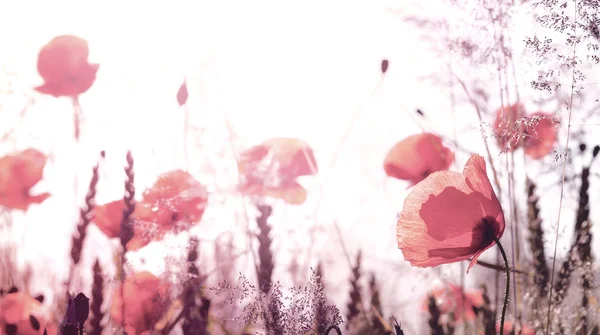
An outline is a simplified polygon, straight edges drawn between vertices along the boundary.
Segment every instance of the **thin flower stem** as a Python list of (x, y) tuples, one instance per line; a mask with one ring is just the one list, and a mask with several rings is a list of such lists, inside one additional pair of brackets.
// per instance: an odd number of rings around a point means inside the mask
[(504, 323), (507, 305), (508, 305), (508, 300), (510, 292), (510, 270), (508, 260), (505, 251), (500, 242), (498, 238), (495, 237), (494, 240), (502, 256), (505, 263), (506, 275), (507, 276), (506, 281), (506, 288), (503, 306), (501, 315), (500, 328), (499, 334), (504, 334), (503, 330), (504, 328)]

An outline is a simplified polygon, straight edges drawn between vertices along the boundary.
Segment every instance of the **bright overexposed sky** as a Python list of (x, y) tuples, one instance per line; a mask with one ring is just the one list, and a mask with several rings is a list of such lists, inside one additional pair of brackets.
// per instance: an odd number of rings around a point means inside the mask
[[(79, 175), (78, 192), (82, 198), (99, 151), (106, 150), (97, 202), (107, 202), (121, 197), (125, 151), (133, 151), (138, 193), (152, 184), (158, 173), (183, 166), (183, 111), (174, 97), (184, 77), (188, 83), (193, 146), (190, 169), (215, 195), (203, 221), (193, 232), (208, 240), (226, 230), (242, 235), (244, 224), (237, 219), (244, 206), (234, 190), (236, 179), (235, 152), (275, 136), (300, 137), (313, 147), (321, 174), (301, 180), (311, 190), (306, 205), (279, 207), (274, 214), (275, 248), (282, 263), (297, 255), (295, 248), (316, 245), (312, 260), (302, 267), (315, 266), (315, 254), (323, 254), (328, 262), (337, 262), (324, 270), (337, 306), (345, 305), (349, 272), (331, 221), (338, 221), (352, 256), (358, 248), (363, 248), (365, 270), (376, 270), (389, 295), (384, 295), (385, 310), (415, 328), (420, 311), (413, 308), (436, 277), (456, 277), (457, 266), (444, 267), (440, 270), (411, 269), (403, 260), (395, 240), (395, 214), (401, 210), (408, 184), (384, 177), (382, 160), (393, 143), (421, 130), (413, 111), (420, 107), (429, 117), (421, 125), (452, 138), (454, 130), (468, 149), (483, 153), (474, 109), (459, 103), (454, 119), (449, 113), (450, 92), (422, 78), (429, 75), (446, 76), (447, 58), (431, 52), (421, 34), (387, 9), (393, 8), (439, 16), (450, 11), (441, 2), (371, 1), (309, 0), (295, 3), (272, 0), (242, 1), (83, 1), (79, 0), (21, 1), (0, 4), (0, 64), (10, 73), (13, 93), (1, 96), (0, 131), (16, 127), (18, 135), (12, 143), (0, 143), (1, 153), (33, 146), (53, 155), (39, 189), (51, 192), (54, 196), (39, 206), (33, 206), (26, 215), (16, 214), (25, 238), (22, 258), (41, 264), (38, 271), (66, 271), (65, 261), (77, 215), (74, 209), (73, 174)], [(55, 36), (72, 33), (89, 41), (90, 61), (101, 64), (94, 87), (80, 97), (84, 118), (80, 146), (73, 145), (71, 101), (38, 95), (31, 89), (42, 82), (35, 69), (38, 50)], [(88, 262), (96, 256), (109, 263), (108, 242), (93, 229), (84, 260)], [(141, 253), (157, 272), (163, 271), (164, 248), (151, 246)], [(326, 228), (315, 241), (306, 236), (313, 221)], [(517, 30), (531, 26), (529, 17), (517, 12)], [(390, 67), (383, 79), (379, 70), (382, 58), (390, 59)], [(17, 117), (30, 98), (35, 99), (22, 120)], [(459, 155), (454, 169), (461, 170), (467, 156)], [(514, 47), (523, 50), (522, 40), (515, 38)], [(285, 267), (275, 271), (285, 282)], [(9, 80), (0, 79), (3, 90)], [(35, 281), (43, 286), (44, 278)]]

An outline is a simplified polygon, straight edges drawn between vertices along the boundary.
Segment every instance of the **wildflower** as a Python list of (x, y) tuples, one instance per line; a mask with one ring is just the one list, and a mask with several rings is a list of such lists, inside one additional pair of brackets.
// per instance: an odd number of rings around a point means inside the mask
[(306, 200), (307, 192), (305, 188), (297, 182), (297, 177), (313, 175), (317, 172), (317, 165), (312, 148), (303, 140), (291, 138), (273, 138), (247, 150), (241, 154), (238, 165), (238, 170), (245, 179), (240, 187), (242, 193), (266, 196), (281, 199), (291, 204), (301, 204)]
[(521, 140), (522, 126), (519, 122), (523, 114), (523, 108), (521, 104), (515, 104), (507, 107), (498, 109), (496, 112), (496, 117), (494, 125), (494, 133), (497, 139), (498, 146), (504, 151), (511, 151), (517, 149), (521, 144)]
[[(452, 284), (449, 284), (447, 287), (436, 289), (429, 294), (434, 297), (438, 308), (441, 314), (453, 313), (456, 322), (464, 321), (471, 321), (476, 319), (476, 315), (473, 309), (475, 307), (481, 307), (484, 303), (483, 298), (483, 294), (480, 290), (466, 291), (462, 291), (460, 286)], [(423, 306), (424, 311), (428, 310), (429, 299), (425, 299)]]
[(406, 199), (397, 224), (397, 240), (404, 257), (412, 266), (429, 267), (471, 259), (467, 272), (477, 262), (477, 258), (486, 250), (495, 244), (495, 240), (500, 238), (504, 232), (505, 224), (502, 208), (493, 190), (486, 173), (485, 159), (478, 155), (472, 155), (467, 162), (462, 173), (450, 171), (437, 171), (416, 185)]
[(557, 130), (554, 125), (554, 121), (552, 115), (540, 112), (537, 112), (531, 115), (532, 119), (531, 123), (525, 126), (525, 132), (524, 145), (525, 154), (533, 159), (538, 159), (543, 157), (552, 152), (555, 143), (557, 139)]
[(175, 170), (160, 175), (154, 185), (143, 193), (143, 199), (137, 203), (133, 217), (143, 220), (155, 222), (160, 225), (169, 226), (177, 222), (184, 221), (188, 223), (195, 223), (201, 219), (208, 201), (208, 194), (205, 188), (190, 174), (182, 170)]
[[(150, 272), (145, 271), (143, 272), (133, 273), (126, 278), (123, 288), (119, 287), (115, 290), (112, 301), (110, 312), (113, 319), (124, 327), (126, 332), (130, 334), (148, 334), (154, 325), (161, 317), (165, 311), (168, 305), (168, 285), (162, 282)], [(123, 309), (123, 300), (125, 304)], [(124, 309), (125, 315), (122, 315)]]
[(5, 156), (0, 158), (0, 205), (12, 209), (27, 210), (30, 204), (41, 203), (49, 197), (50, 193), (44, 193), (37, 195), (31, 195), (29, 190), (33, 187), (42, 179), (45, 165), (47, 161), (47, 157), (41, 152), (35, 149), (26, 149), (26, 150), (10, 155)]
[[(153, 241), (161, 240), (170, 232), (177, 233), (189, 228), (201, 219), (208, 202), (208, 194), (203, 186), (188, 173), (181, 170), (175, 170), (160, 175), (154, 185), (143, 193), (143, 199), (136, 203), (135, 209), (130, 218), (135, 236), (127, 244), (127, 250), (137, 250)], [(121, 199), (97, 206), (93, 222), (108, 238), (119, 238), (125, 205), (124, 199)]]
[(96, 206), (94, 210), (95, 214), (93, 220), (94, 224), (109, 238), (115, 238), (119, 237), (120, 229), (120, 225), (123, 215), (123, 211), (125, 208), (125, 204), (123, 199), (119, 199), (105, 204)]
[(441, 138), (435, 134), (429, 133), (423, 133), (410, 136), (394, 145), (388, 153), (384, 161), (384, 169), (387, 175), (393, 178), (410, 181), (413, 185), (418, 183), (434, 172), (448, 169), (454, 160), (454, 153), (449, 149), (443, 146)]
[(4, 296), (0, 302), (0, 335), (4, 330), (7, 334), (32, 335), (39, 335), (43, 334), (46, 323), (46, 318), (41, 309), (41, 302), (23, 292), (15, 292)]
[(89, 49), (87, 41), (78, 37), (70, 35), (63, 35), (54, 38), (42, 48), (38, 56), (37, 69), (40, 75), (44, 79), (44, 84), (35, 88), (38, 92), (58, 97), (68, 97), (75, 98), (79, 95), (87, 91), (94, 83), (99, 66), (98, 64), (92, 64), (88, 62)]

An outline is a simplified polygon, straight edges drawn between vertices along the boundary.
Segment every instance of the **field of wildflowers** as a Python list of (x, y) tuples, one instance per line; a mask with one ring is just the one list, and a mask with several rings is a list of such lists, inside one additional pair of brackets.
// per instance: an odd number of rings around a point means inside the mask
[[(382, 275), (384, 264), (364, 255), (370, 248), (349, 246), (335, 218), (329, 231), (314, 229), (341, 250), (342, 257), (332, 257), (300, 243), (289, 261), (282, 258), (278, 248), (295, 243), (276, 233), (275, 214), (304, 206), (325, 190), (323, 173), (328, 176), (358, 117), (353, 116), (330, 162), (318, 159), (319, 145), (293, 135), (272, 136), (239, 149), (230, 138), (235, 168), (235, 187), (222, 191), (189, 162), (192, 157), (208, 155), (195, 146), (193, 120), (201, 111), (189, 107), (189, 100), (200, 94), (186, 77), (167, 93), (182, 114), (181, 141), (172, 146), (186, 157), (182, 165), (156, 174), (154, 181), (141, 187), (137, 177), (141, 167), (133, 149), (120, 156), (108, 148), (91, 153), (95, 160), (86, 176), (76, 173), (66, 182), (53, 181), (48, 169), (58, 158), (43, 148), (22, 140), (21, 122), (39, 98), (70, 102), (68, 139), (75, 156), (91, 151), (83, 138), (88, 130), (85, 96), (93, 92), (106, 66), (91, 59), (94, 46), (83, 36), (68, 34), (56, 35), (38, 48), (36, 68), (39, 84), (27, 88), (28, 103), (17, 108), (9, 100), (15, 93), (7, 65), (2, 62), (0, 111), (0, 335), (117, 334), (143, 335), (164, 334), (246, 334), (293, 335), (364, 334), (383, 335), (600, 334), (598, 287), (594, 215), (597, 176), (594, 165), (600, 152), (598, 84), (594, 81), (600, 61), (600, 3), (596, 0), (479, 0), (440, 0), (426, 8), (445, 7), (439, 15), (396, 2), (384, 11), (420, 33), (418, 40), (446, 61), (443, 71), (422, 78), (450, 98), (449, 110), (437, 115), (423, 108), (402, 111), (421, 131), (399, 131), (375, 164), (386, 181), (405, 191), (388, 223), (368, 222), (362, 224), (397, 228), (373, 239), (380, 242), (393, 235), (394, 246), (385, 252), (396, 255), (394, 276), (423, 285), (427, 293), (410, 303), (411, 314), (396, 303), (411, 288), (389, 289), (394, 277)], [(45, 265), (22, 261), (24, 242), (19, 235), (30, 211), (49, 211), (37, 217), (53, 223), (52, 201), (72, 180), (78, 219), (67, 240), (36, 246), (43, 252), (68, 243), (68, 259)], [(206, 213), (224, 198), (223, 192), (242, 198), (241, 226), (214, 234), (205, 227)], [(378, 76), (377, 92), (393, 72), (412, 66), (383, 55), (378, 63), (360, 64)], [(452, 136), (434, 126), (435, 122), (452, 123), (468, 114), (477, 120), (462, 131), (470, 137), (465, 141), (454, 125)], [(436, 282), (409, 274), (455, 266), (459, 272), (440, 276)], [(174, 240), (177, 253), (143, 252)], [(344, 268), (348, 289), (326, 279)], [(100, 192), (117, 184), (120, 193), (109, 200)], [(167, 271), (155, 273), (145, 263), (161, 263)], [(144, 120), (126, 129), (133, 138), (142, 127)], [(354, 181), (365, 177), (357, 174), (345, 185), (351, 193)], [(307, 252), (306, 264), (299, 265), (300, 254)], [(355, 153), (357, 165), (368, 156)], [(306, 226), (321, 225), (313, 216)], [(207, 173), (217, 181), (221, 171)], [(225, 117), (229, 136), (235, 133)], [(376, 192), (387, 193), (387, 188), (376, 186)], [(257, 126), (269, 120), (255, 120)]]

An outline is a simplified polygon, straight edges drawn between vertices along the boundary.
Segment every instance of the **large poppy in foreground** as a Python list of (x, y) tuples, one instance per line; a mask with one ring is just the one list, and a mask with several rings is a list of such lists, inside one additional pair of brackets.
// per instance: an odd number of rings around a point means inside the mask
[(46, 155), (35, 149), (28, 149), (9, 155), (0, 158), (0, 205), (12, 209), (27, 210), (30, 205), (41, 203), (49, 197), (50, 193), (43, 193), (36, 195), (31, 195), (30, 191), (42, 178), (47, 159)]
[(259, 195), (281, 199), (291, 204), (302, 204), (307, 198), (307, 190), (296, 181), (298, 177), (316, 174), (318, 169), (312, 148), (303, 140), (292, 138), (273, 138), (243, 152), (239, 158), (238, 169), (244, 180), (241, 186), (241, 191), (246, 194)]
[(54, 38), (42, 48), (38, 55), (37, 70), (44, 81), (43, 85), (34, 88), (39, 92), (57, 97), (69, 97), (74, 98), (90, 89), (95, 80), (99, 65), (90, 63), (88, 60), (89, 52), (87, 40), (71, 35), (63, 35)]
[(384, 161), (384, 170), (389, 177), (409, 181), (413, 184), (416, 184), (434, 172), (442, 170), (447, 170), (454, 161), (454, 153), (449, 149), (444, 146), (440, 137), (431, 133), (423, 133), (410, 136), (399, 142), (390, 149)]
[(532, 114), (527, 125), (525, 125), (525, 130), (524, 145), (525, 154), (533, 159), (540, 159), (547, 155), (553, 151), (554, 145), (557, 140), (557, 130), (555, 125), (557, 122), (550, 113), (537, 112)]
[(439, 171), (432, 174), (415, 186), (405, 200), (403, 209), (397, 222), (397, 241), (406, 261), (417, 267), (429, 267), (471, 259), (467, 272), (475, 265), (479, 256), (486, 250), (495, 244), (495, 240), (501, 237), (505, 228), (505, 222), (502, 207), (492, 188), (486, 172), (485, 160), (480, 155), (472, 155), (467, 162), (462, 173), (451, 171)]

